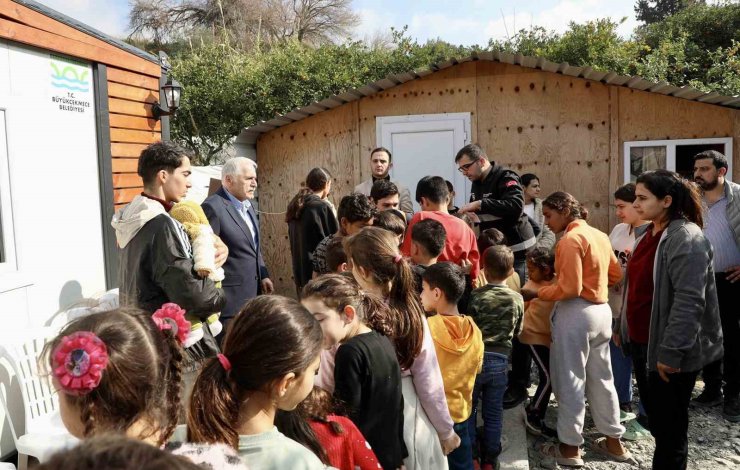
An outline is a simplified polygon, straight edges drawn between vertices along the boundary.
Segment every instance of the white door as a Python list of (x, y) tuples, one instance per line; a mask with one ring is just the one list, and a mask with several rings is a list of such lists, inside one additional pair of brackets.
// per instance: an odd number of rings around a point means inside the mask
[[(456, 194), (454, 202), (459, 208), (469, 200), (470, 182), (457, 169), (454, 158), (458, 150), (470, 142), (470, 113), (447, 113), (443, 114), (377, 117), (376, 122), (377, 145), (390, 149), (393, 156), (392, 178), (409, 188), (413, 200), (418, 181), (425, 176), (439, 176), (451, 182)], [(414, 200), (414, 210), (419, 212), (420, 206)]]

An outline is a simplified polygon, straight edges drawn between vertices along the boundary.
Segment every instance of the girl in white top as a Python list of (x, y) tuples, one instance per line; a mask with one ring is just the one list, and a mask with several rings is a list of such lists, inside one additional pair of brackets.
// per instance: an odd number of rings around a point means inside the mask
[(408, 262), (401, 256), (393, 233), (377, 227), (367, 227), (344, 240), (345, 251), (353, 266), (352, 273), (360, 286), (366, 291), (387, 299), (394, 320), (390, 326), (402, 377), (401, 383), (404, 402), (404, 439), (409, 456), (404, 460), (405, 470), (446, 470), (448, 466), (445, 456), (460, 445), (460, 438), (454, 431), (445, 396), (443, 380), (429, 328), (416, 292), (415, 278)]
[[(614, 196), (615, 200), (616, 214), (622, 223), (616, 225), (609, 236), (610, 241), (615, 254), (621, 265), (624, 279), (626, 267), (635, 242), (635, 229), (649, 222), (642, 220), (632, 205), (635, 199), (635, 184), (629, 183), (615, 190)], [(629, 419), (636, 417), (631, 411), (632, 393), (632, 363), (631, 358), (626, 356), (621, 347), (612, 340), (610, 344), (610, 352), (615, 385), (620, 405), (620, 420), (625, 421), (629, 420), (625, 425), (626, 431), (622, 438), (626, 440), (638, 440), (649, 437), (649, 432), (636, 420)], [(623, 297), (623, 283), (619, 282), (609, 290), (609, 302), (615, 323), (619, 324), (619, 320)], [(645, 414), (640, 406), (641, 415)]]
[(297, 301), (279, 296), (259, 296), (249, 301), (235, 318), (227, 332), (222, 347), (223, 353), (208, 361), (195, 382), (191, 398), (188, 419), (188, 432), (192, 442), (225, 443), (236, 449), (249, 468), (268, 470), (289, 469), (303, 470), (324, 469), (323, 463), (311, 451), (280, 433), (273, 424), (277, 409), (292, 410), (312, 391), (314, 377), (319, 367), (319, 357), (323, 341), (322, 330), (317, 320)]

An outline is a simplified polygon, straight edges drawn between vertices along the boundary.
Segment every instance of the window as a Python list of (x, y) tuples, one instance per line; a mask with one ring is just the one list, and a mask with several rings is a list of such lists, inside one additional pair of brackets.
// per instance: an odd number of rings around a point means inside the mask
[(634, 182), (642, 172), (657, 169), (666, 169), (677, 172), (687, 179), (693, 180), (693, 157), (700, 152), (707, 150), (717, 150), (726, 156), (729, 164), (728, 179), (732, 173), (732, 137), (722, 138), (647, 141), (624, 142), (624, 182)]
[(17, 270), (11, 200), (10, 183), (5, 118), (5, 111), (0, 108), (0, 273), (12, 272)]

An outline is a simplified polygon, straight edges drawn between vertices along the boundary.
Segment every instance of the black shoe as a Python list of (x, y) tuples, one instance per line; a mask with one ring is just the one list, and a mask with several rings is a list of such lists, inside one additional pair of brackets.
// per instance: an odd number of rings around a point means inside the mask
[(721, 391), (714, 389), (709, 389), (705, 387), (701, 394), (695, 398), (691, 400), (691, 404), (703, 408), (710, 408), (721, 404), (723, 400), (723, 396)]
[(541, 420), (535, 416), (531, 416), (525, 415), (525, 423), (527, 432), (535, 436), (543, 436), (551, 438), (557, 438), (557, 431), (549, 427)]
[(740, 422), (740, 397), (735, 396), (729, 397), (724, 399), (723, 413), (723, 417), (728, 421), (735, 423)]
[(528, 397), (526, 390), (520, 390), (511, 388), (507, 388), (504, 395), (503, 400), (503, 409), (510, 409), (515, 407), (525, 401)]

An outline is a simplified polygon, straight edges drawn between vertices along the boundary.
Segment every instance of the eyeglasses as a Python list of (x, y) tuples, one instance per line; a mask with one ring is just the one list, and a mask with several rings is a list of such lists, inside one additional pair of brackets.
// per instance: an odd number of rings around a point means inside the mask
[(471, 166), (477, 162), (477, 160), (460, 166), (458, 169), (459, 172), (464, 173), (468, 171)]

